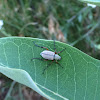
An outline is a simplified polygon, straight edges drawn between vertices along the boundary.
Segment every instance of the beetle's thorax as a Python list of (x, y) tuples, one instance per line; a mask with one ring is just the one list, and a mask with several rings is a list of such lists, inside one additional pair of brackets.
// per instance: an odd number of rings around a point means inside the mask
[(45, 59), (52, 60), (60, 60), (61, 58), (58, 54), (54, 54), (56, 53), (48, 50), (45, 50), (39, 54)]

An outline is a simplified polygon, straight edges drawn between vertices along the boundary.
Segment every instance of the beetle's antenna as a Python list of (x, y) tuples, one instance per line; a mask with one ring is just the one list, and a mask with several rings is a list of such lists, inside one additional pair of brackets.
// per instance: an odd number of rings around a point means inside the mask
[(44, 69), (42, 74), (44, 74), (45, 70), (52, 64), (54, 60), (52, 60), (52, 62), (47, 65), (45, 69)]
[(54, 41), (54, 49), (56, 53), (55, 43), (55, 39)]
[(54, 52), (55, 50), (54, 59), (55, 59), (56, 50), (55, 45), (55, 39), (54, 41)]
[[(57, 54), (56, 50), (55, 41), (54, 39), (54, 47), (55, 55), (56, 53)], [(55, 56), (54, 54), (54, 59), (55, 57)]]
[(48, 50), (48, 48), (37, 45), (33, 40), (34, 45), (41, 48), (44, 48)]
[(64, 51), (66, 48), (64, 48), (64, 49), (58, 52), (57, 54), (58, 54)]

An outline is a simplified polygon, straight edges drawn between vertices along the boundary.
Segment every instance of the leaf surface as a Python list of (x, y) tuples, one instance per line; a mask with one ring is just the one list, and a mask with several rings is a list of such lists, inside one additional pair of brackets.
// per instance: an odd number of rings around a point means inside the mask
[(49, 50), (54, 51), (54, 42), (51, 40), (46, 40), (21, 37), (11, 37), (7, 38), (1, 38), (0, 41), (0, 72), (12, 79), (29, 87), (33, 89), (39, 93), (43, 96), (49, 99), (54, 100), (52, 99), (59, 100), (99, 100), (100, 98), (100, 61), (93, 58), (87, 55), (75, 48), (63, 43), (56, 41), (55, 45), (57, 51), (60, 51), (65, 48), (67, 49), (58, 55), (60, 55), (62, 59), (58, 61), (63, 67), (62, 69), (58, 64), (54, 63), (50, 66), (48, 68), (45, 72), (46, 73), (42, 74), (43, 70), (51, 61), (41, 61), (36, 59), (36, 60), (31, 61), (32, 58), (41, 58), (40, 53), (45, 49), (34, 46), (33, 41), (37, 44), (41, 46), (47, 47)]

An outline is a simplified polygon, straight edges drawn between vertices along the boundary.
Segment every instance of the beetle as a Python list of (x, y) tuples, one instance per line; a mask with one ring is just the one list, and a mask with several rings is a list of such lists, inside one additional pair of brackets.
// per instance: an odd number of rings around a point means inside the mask
[[(59, 60), (61, 60), (61, 58), (58, 54), (64, 51), (66, 48), (65, 48), (62, 50), (58, 52), (56, 52), (55, 44), (55, 39), (54, 42), (54, 50), (55, 52), (51, 51), (46, 47), (41, 46), (37, 45), (33, 40), (34, 45), (38, 47), (46, 49), (46, 50), (43, 51), (39, 54), (43, 57), (41, 58), (33, 58), (30, 60), (37, 59), (42, 61), (51, 60), (52, 62), (47, 65), (44, 69), (42, 74), (44, 74), (45, 70), (55, 61), (59, 66), (63, 68), (60, 63), (56, 62)], [(43, 58), (44, 58), (44, 59), (43, 60)]]

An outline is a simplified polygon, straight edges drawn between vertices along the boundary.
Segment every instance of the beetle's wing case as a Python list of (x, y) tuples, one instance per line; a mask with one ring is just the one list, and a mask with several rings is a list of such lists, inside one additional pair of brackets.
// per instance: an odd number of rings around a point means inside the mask
[(51, 51), (45, 50), (39, 54), (45, 59), (52, 60), (54, 60), (54, 57), (55, 53)]

